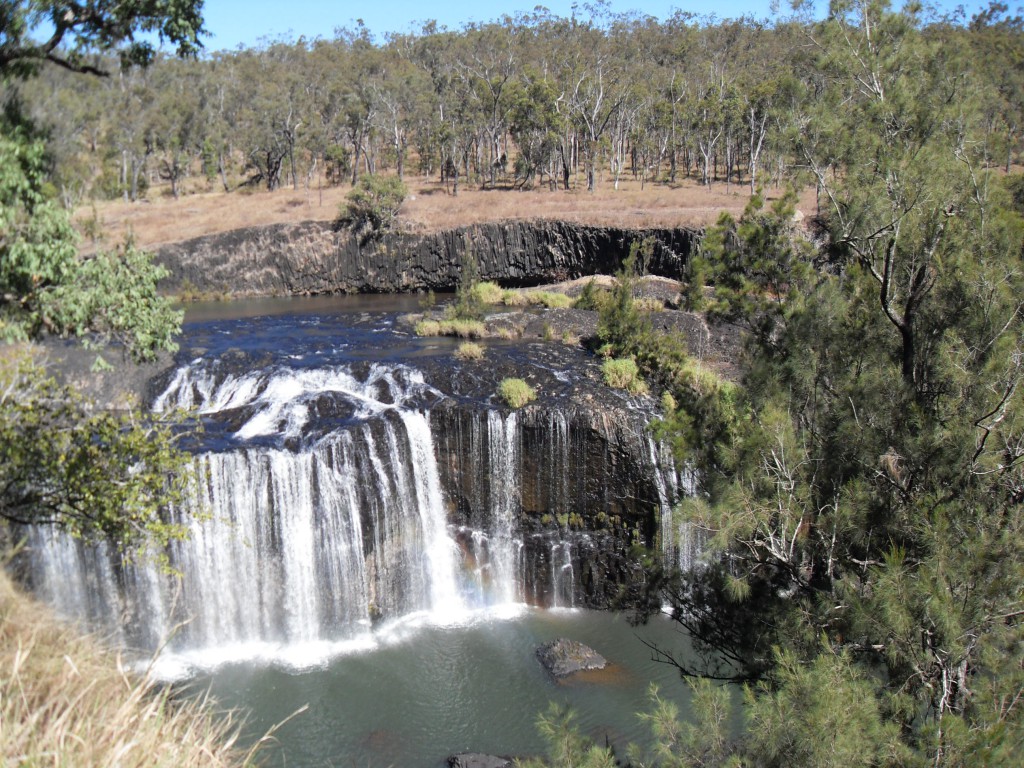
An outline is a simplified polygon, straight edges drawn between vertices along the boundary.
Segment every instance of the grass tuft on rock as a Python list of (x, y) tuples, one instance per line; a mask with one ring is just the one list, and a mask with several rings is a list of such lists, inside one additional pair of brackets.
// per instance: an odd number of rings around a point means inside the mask
[(482, 281), (471, 286), (470, 290), (474, 295), (475, 300), (481, 304), (488, 305), (497, 305), (502, 303), (505, 292), (497, 283), (490, 281)]
[(605, 360), (602, 366), (602, 371), (605, 382), (608, 386), (626, 390), (634, 395), (647, 394), (648, 387), (641, 377), (638, 366), (632, 358), (611, 358)]
[(483, 322), (476, 320), (454, 319), (435, 320), (431, 319), (424, 319), (417, 323), (414, 330), (417, 336), (452, 336), (462, 338), (483, 338), (486, 334), (486, 329)]
[(455, 358), (461, 361), (478, 361), (483, 359), (485, 352), (484, 348), (481, 344), (470, 341), (460, 343), (454, 354)]
[(517, 378), (506, 378), (500, 384), (498, 390), (498, 395), (500, 399), (512, 408), (520, 408), (535, 400), (537, 396), (535, 391), (528, 383), (521, 379)]

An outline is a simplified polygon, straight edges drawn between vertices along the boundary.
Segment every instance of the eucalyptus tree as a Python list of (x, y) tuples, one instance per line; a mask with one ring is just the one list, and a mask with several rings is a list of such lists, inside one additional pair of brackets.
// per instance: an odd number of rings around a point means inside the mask
[(343, 69), (334, 71), (338, 100), (337, 121), (346, 144), (351, 148), (351, 184), (355, 184), (361, 172), (372, 174), (376, 172), (376, 147), (374, 143), (377, 129), (377, 115), (381, 105), (376, 95), (383, 72), (381, 52), (374, 44), (369, 31), (361, 24), (355, 29), (340, 28), (336, 30), (334, 44), (340, 48), (340, 53), (343, 58)]
[(196, 66), (182, 67), (181, 62), (163, 62), (152, 70), (152, 79), (148, 86), (156, 95), (150, 114), (150, 129), (154, 137), (158, 159), (158, 174), (161, 179), (170, 183), (173, 197), (177, 199), (180, 195), (180, 183), (190, 174), (192, 163), (201, 153), (205, 133), (204, 116), (206, 95), (203, 91), (202, 71)]
[(238, 134), (245, 157), (245, 170), (252, 170), (251, 182), (264, 184), (272, 192), (282, 184), (282, 174), (287, 170), (294, 187), (298, 187), (295, 152), (298, 134), (303, 122), (301, 106), (301, 84), (298, 70), (305, 56), (304, 46), (285, 41), (274, 41), (255, 51), (243, 51), (235, 57), (234, 66), (238, 69), (233, 96), (237, 103)]
[(587, 191), (596, 190), (598, 166), (603, 143), (607, 138), (608, 132), (625, 100), (627, 91), (627, 78), (623, 62), (617, 60), (604, 32), (591, 21), (585, 22), (572, 18), (560, 31), (563, 39), (559, 41), (564, 62), (560, 78), (563, 84), (569, 120), (579, 137), (578, 146), (582, 152), (587, 182)]
[(118, 186), (126, 200), (136, 202), (144, 190), (140, 186), (144, 180), (148, 186), (147, 172), (150, 159), (156, 150), (156, 138), (152, 119), (154, 114), (156, 94), (148, 84), (150, 73), (146, 70), (135, 68), (121, 71), (108, 82), (108, 102), (113, 113), (121, 117), (112, 123), (112, 147), (116, 152), (119, 163)]
[(557, 110), (558, 93), (551, 82), (533, 68), (526, 68), (521, 79), (514, 81), (509, 88), (509, 98), (511, 106), (509, 117), (509, 131), (517, 150), (514, 171), (517, 186), (529, 186), (537, 176), (542, 185), (546, 183), (553, 190), (557, 188), (560, 164), (560, 149), (564, 132), (564, 120)]
[(422, 125), (431, 109), (430, 98), (431, 94), (430, 83), (426, 75), (408, 56), (408, 51), (401, 40), (393, 38), (382, 52), (384, 61), (381, 77), (373, 83), (374, 97), (378, 104), (378, 112), (382, 136), (386, 135), (394, 157), (396, 173), (400, 181), (405, 177), (409, 147), (418, 126)]
[(468, 86), (480, 111), (481, 128), (487, 153), (486, 159), (488, 182), (492, 188), (496, 185), (498, 172), (503, 169), (507, 160), (508, 148), (502, 145), (508, 131), (508, 121), (512, 103), (509, 97), (509, 86), (520, 69), (522, 26), (518, 20), (505, 16), (501, 22), (467, 27), (462, 34), (466, 42), (459, 65), (462, 76), (468, 79)]
[(418, 143), (422, 161), (424, 157), (437, 158), (441, 179), (446, 188), (450, 182), (453, 195), (457, 195), (460, 174), (468, 176), (470, 172), (470, 160), (478, 135), (475, 107), (477, 96), (472, 77), (468, 77), (464, 66), (465, 54), (462, 48), (463, 41), (460, 35), (447, 31), (438, 32), (431, 24), (415, 43), (413, 59), (432, 85), (431, 98), (426, 102), (431, 110), (429, 119), (421, 122)]

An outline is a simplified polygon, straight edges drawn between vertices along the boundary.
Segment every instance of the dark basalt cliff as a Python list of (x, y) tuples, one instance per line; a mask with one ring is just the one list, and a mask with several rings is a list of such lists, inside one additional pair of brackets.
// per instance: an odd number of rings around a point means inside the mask
[[(488, 517), (505, 504), (517, 511), (514, 526), (522, 540), (526, 597), (530, 603), (545, 605), (583, 604), (595, 608), (608, 608), (623, 589), (643, 577), (630, 550), (633, 544), (655, 546), (661, 502), (646, 426), (647, 414), (619, 407), (595, 408), (530, 406), (516, 413), (511, 439), (517, 445), (512, 457), (495, 457), (507, 447), (488, 422), (487, 411), (450, 404), (432, 410), (431, 420), (442, 483), (450, 507), (448, 519), (465, 531), (495, 531), (498, 525)], [(570, 583), (560, 583), (559, 571), (571, 569), (576, 594), (565, 592)], [(507, 472), (507, 482), (496, 476), (499, 465)]]
[(570, 223), (541, 221), (485, 224), (427, 235), (388, 233), (373, 238), (357, 237), (353, 232), (320, 222), (272, 225), (207, 236), (159, 248), (155, 258), (171, 272), (163, 286), (171, 292), (187, 284), (204, 291), (222, 291), (236, 296), (303, 295), (454, 289), (458, 285), (463, 265), (470, 256), (476, 261), (481, 278), (513, 287), (536, 285), (593, 274), (615, 272), (633, 243), (650, 236), (656, 243), (646, 271), (655, 275), (678, 278), (697, 245), (701, 232), (689, 229), (643, 230), (590, 227)]

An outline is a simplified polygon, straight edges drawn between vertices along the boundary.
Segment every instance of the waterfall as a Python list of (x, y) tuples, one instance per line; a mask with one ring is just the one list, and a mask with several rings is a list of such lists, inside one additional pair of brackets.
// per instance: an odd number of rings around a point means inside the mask
[(551, 563), (552, 607), (559, 608), (572, 608), (575, 604), (575, 573), (572, 560), (572, 552), (570, 544), (565, 541), (552, 542), (550, 555)]
[(678, 471), (670, 446), (648, 435), (647, 443), (658, 499), (661, 548), (663, 556), (684, 571), (689, 570), (697, 564), (702, 544), (696, 530), (685, 520), (676, 520), (674, 505), (682, 498), (693, 496), (697, 490), (693, 469), (686, 467)]
[[(199, 363), (179, 370), (154, 406), (159, 410), (184, 405), (200, 413), (216, 444), (231, 449), (197, 453), (185, 501), (168, 512), (171, 520), (188, 526), (188, 539), (170, 544), (166, 554), (174, 574), (165, 572), (149, 561), (127, 561), (107, 546), (86, 546), (61, 533), (43, 528), (31, 532), (31, 581), (64, 614), (106, 627), (127, 645), (153, 649), (166, 642), (172, 651), (269, 643), (287, 645), (342, 641), (367, 634), (374, 622), (422, 612), (446, 621), (466, 609), (458, 579), (460, 554), (449, 528), (427, 411), (415, 405), (430, 391), (416, 370), (373, 366), (362, 379), (350, 370), (270, 370), (234, 376)], [(324, 416), (335, 428), (327, 435), (311, 440)], [(499, 584), (503, 594), (515, 592), (514, 585)]]
[[(687, 479), (677, 474), (667, 449), (645, 436), (641, 418), (621, 424), (604, 412), (571, 416), (559, 409), (519, 412), (480, 407), (451, 410), (450, 400), (425, 382), (422, 372), (404, 365), (341, 365), (308, 369), (280, 366), (235, 373), (219, 360), (196, 360), (176, 371), (154, 403), (155, 411), (189, 408), (204, 421), (185, 498), (167, 512), (171, 521), (187, 526), (189, 536), (163, 551), (172, 572), (145, 560), (127, 560), (112, 546), (83, 544), (62, 533), (40, 528), (29, 532), (28, 581), (63, 614), (103, 628), (125, 646), (193, 654), (201, 665), (204, 652), (221, 660), (267, 651), (364, 642), (381, 626), (422, 615), (434, 621), (460, 620), (471, 609), (528, 602), (566, 608), (598, 602), (619, 589), (608, 575), (616, 571), (651, 504), (658, 504), (666, 553), (683, 561), (690, 549), (673, 527), (671, 507)], [(602, 530), (591, 539), (580, 521), (602, 519)], [(641, 446), (635, 455), (624, 452), (626, 444)]]
[(521, 557), (523, 544), (518, 535), (518, 518), (521, 513), (520, 486), (520, 438), (515, 411), (504, 415), (496, 410), (489, 410), (487, 414), (489, 473), (489, 486), (492, 500), (491, 505), (492, 522), (488, 544), (494, 583), (507, 587), (501, 597), (506, 602), (512, 602), (522, 597), (515, 588), (522, 583), (521, 573), (523, 566)]

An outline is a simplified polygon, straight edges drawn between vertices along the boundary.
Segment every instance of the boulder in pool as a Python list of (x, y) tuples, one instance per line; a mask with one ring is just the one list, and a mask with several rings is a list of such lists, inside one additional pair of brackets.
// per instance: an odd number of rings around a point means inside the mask
[(453, 755), (448, 758), (448, 764), (449, 768), (513, 768), (513, 763), (511, 759), (478, 753), (461, 753)]
[(559, 638), (551, 642), (543, 645), (537, 649), (536, 654), (542, 665), (557, 679), (563, 678), (582, 671), (603, 669), (607, 664), (606, 659), (593, 649), (578, 641), (565, 638)]

